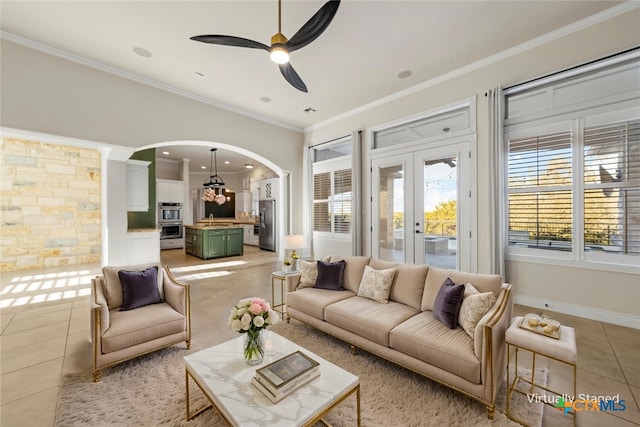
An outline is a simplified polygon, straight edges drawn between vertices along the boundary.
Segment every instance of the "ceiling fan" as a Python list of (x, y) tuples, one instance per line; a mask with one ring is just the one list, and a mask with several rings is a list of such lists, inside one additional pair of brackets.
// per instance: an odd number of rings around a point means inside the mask
[(206, 35), (194, 36), (189, 39), (206, 43), (267, 50), (270, 54), (272, 61), (279, 64), (279, 69), (286, 80), (299, 91), (307, 92), (306, 86), (289, 61), (289, 53), (299, 49), (309, 44), (321, 35), (329, 25), (337, 11), (341, 0), (331, 0), (324, 4), (296, 33), (291, 39), (287, 39), (281, 32), (281, 0), (278, 0), (278, 32), (271, 39), (271, 46), (259, 42), (240, 37), (223, 35)]

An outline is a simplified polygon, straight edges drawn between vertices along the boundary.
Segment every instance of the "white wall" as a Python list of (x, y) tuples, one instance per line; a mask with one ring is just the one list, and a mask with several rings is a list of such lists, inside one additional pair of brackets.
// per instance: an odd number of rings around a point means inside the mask
[(3, 39), (0, 44), (0, 83), (2, 90), (0, 101), (0, 123), (2, 127), (78, 139), (100, 146), (104, 144), (139, 148), (170, 141), (203, 141), (236, 147), (250, 151), (291, 172), (294, 178), (292, 191), (294, 220), (299, 222), (302, 189), (298, 184), (301, 180), (301, 163), (303, 140), (301, 132), (222, 109), (117, 76), (10, 42)]
[[(305, 131), (305, 144), (310, 145), (333, 139), (357, 129), (363, 130), (363, 183), (368, 183), (370, 135), (366, 130), (374, 126), (474, 96), (477, 98), (477, 106), (478, 234), (478, 271), (489, 272), (491, 268), (489, 238), (490, 223), (489, 180), (492, 171), (488, 169), (490, 151), (488, 125), (488, 105), (484, 92), (496, 86), (508, 86), (631, 48), (640, 44), (640, 33), (637, 28), (640, 17), (640, 11), (636, 9), (624, 14), (511, 55), (502, 57), (491, 62), (487, 60), (462, 72), (451, 75), (449, 80), (440, 80), (421, 85), (412, 93), (385, 103), (380, 103), (352, 114)], [(516, 301), (534, 306), (543, 302), (557, 310), (582, 316), (589, 315), (611, 322), (640, 327), (640, 288), (637, 274), (586, 270), (580, 268), (552, 267), (511, 262), (507, 266), (505, 279), (515, 285)], [(371, 224), (370, 211), (370, 185), (365, 185), (363, 197), (363, 230), (368, 230)], [(364, 232), (365, 239), (363, 246), (365, 254), (371, 254), (370, 232)]]

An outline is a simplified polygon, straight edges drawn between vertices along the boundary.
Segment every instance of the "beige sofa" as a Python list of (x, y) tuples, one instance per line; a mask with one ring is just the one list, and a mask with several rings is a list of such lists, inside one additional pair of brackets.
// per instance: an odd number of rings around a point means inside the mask
[[(497, 393), (506, 370), (506, 349), (504, 334), (510, 323), (512, 312), (511, 284), (503, 284), (500, 275), (475, 274), (418, 265), (391, 263), (367, 257), (350, 257), (332, 256), (323, 260), (333, 262), (345, 260), (343, 283), (344, 290), (330, 290), (301, 286), (301, 280), (309, 280), (299, 274), (287, 277), (287, 316), (305, 323), (351, 344), (354, 351), (361, 348), (469, 396), (486, 405), (489, 419), (493, 418)], [(434, 317), (433, 308), (438, 291), (447, 277), (457, 284), (471, 283), (481, 293), (491, 292), (490, 307), (470, 332), (473, 338), (460, 327), (450, 329)], [(387, 303), (381, 303), (357, 294), (366, 265), (376, 270), (396, 268)]]
[[(103, 276), (98, 276), (92, 279), (91, 312), (91, 332), (93, 356), (93, 378), (96, 382), (100, 380), (101, 370), (128, 360), (184, 341), (188, 350), (191, 342), (190, 293), (189, 285), (177, 281), (166, 266), (156, 263), (132, 266), (103, 266)], [(123, 271), (131, 273), (142, 272), (150, 268), (154, 269), (154, 284), (157, 288), (157, 300), (135, 301), (124, 294), (123, 285), (119, 272)], [(131, 303), (131, 307), (123, 307)], [(135, 285), (135, 281), (129, 280)]]

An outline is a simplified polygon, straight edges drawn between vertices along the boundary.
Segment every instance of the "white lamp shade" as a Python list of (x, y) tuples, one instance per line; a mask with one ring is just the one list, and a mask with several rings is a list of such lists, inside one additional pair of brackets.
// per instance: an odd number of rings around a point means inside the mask
[(286, 235), (284, 238), (284, 249), (301, 249), (306, 247), (305, 235)]

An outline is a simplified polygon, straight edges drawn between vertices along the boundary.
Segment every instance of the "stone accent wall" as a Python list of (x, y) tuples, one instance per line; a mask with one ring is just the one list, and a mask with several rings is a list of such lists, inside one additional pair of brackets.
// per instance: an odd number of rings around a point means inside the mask
[(0, 271), (8, 271), (99, 262), (101, 257), (101, 163), (99, 151), (82, 148), (8, 138), (2, 138), (0, 156), (0, 248)]

